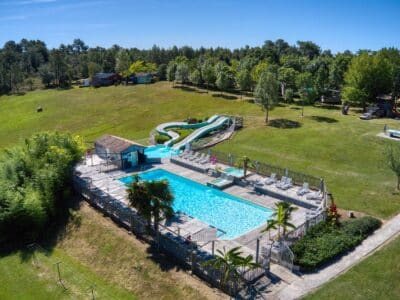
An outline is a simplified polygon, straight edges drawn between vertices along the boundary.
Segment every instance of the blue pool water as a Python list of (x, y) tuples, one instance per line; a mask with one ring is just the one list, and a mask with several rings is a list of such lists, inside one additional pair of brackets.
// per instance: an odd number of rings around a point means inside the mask
[(152, 146), (145, 148), (144, 153), (148, 158), (169, 158), (172, 156), (179, 154), (179, 152), (178, 151), (174, 151), (172, 148), (164, 146), (165, 145), (155, 145), (157, 146)]
[[(182, 177), (162, 169), (158, 169), (139, 174), (140, 178), (145, 181), (158, 180), (168, 180), (172, 191), (174, 195), (174, 202), (173, 207), (175, 211), (181, 211), (202, 221), (225, 231), (227, 233), (221, 238), (230, 239), (235, 238), (266, 223), (271, 216), (272, 211), (266, 208), (251, 203), (216, 189), (212, 188)], [(129, 176), (119, 179), (126, 184), (132, 182), (133, 176)]]
[(234, 167), (231, 167), (224, 169), (223, 172), (236, 177), (243, 177), (244, 175), (244, 170), (242, 169), (236, 168)]

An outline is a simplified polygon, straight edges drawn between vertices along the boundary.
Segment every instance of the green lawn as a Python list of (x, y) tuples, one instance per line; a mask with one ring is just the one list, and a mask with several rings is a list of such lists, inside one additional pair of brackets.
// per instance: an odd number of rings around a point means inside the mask
[[(384, 145), (389, 142), (376, 136), (386, 122), (391, 127), (400, 128), (398, 121), (385, 119), (368, 121), (361, 121), (355, 112), (348, 116), (342, 116), (339, 110), (310, 107), (305, 107), (305, 117), (300, 117), (299, 106), (285, 106), (276, 108), (271, 115), (274, 127), (264, 125), (264, 116), (259, 107), (246, 101), (226, 100), (211, 93), (207, 94), (173, 88), (169, 83), (162, 82), (151, 85), (123, 86), (94, 89), (48, 90), (31, 92), (23, 96), (0, 96), (0, 147), (11, 145), (39, 130), (68, 130), (83, 135), (88, 142), (105, 133), (117, 134), (130, 139), (142, 139), (148, 137), (149, 132), (158, 124), (162, 122), (185, 119), (190, 116), (203, 119), (216, 113), (239, 114), (245, 116), (245, 126), (231, 141), (218, 145), (218, 149), (240, 155), (245, 154), (252, 158), (289, 168), (316, 176), (326, 178), (328, 187), (340, 207), (364, 212), (380, 217), (387, 218), (400, 211), (400, 197), (395, 191), (395, 176), (385, 167), (382, 155)], [(44, 108), (43, 113), (36, 113), (37, 105)], [(276, 128), (283, 125), (290, 128)]]
[(306, 300), (337, 299), (383, 299), (387, 300), (392, 299), (400, 299), (400, 262), (399, 258), (400, 248), (400, 237), (392, 242), (381, 250), (377, 252), (341, 276), (323, 286), (315, 293), (305, 298)]
[[(0, 290), (0, 299), (89, 299), (91, 295), (90, 287), (93, 286), (96, 298), (103, 299), (136, 299), (133, 293), (127, 290), (107, 282), (88, 268), (84, 266), (77, 261), (67, 255), (64, 251), (57, 249), (49, 255), (41, 251), (35, 251), (35, 255), (37, 263), (33, 263), (32, 255), (30, 251), (18, 251), (1, 257), (0, 262), (0, 281), (2, 284)], [(57, 271), (55, 263), (61, 261), (60, 268), (62, 280), (66, 290), (58, 282)]]

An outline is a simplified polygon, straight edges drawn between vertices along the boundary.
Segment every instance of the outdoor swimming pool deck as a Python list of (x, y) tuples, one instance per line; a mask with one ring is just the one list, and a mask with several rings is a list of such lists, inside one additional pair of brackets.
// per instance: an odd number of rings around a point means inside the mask
[[(98, 165), (92, 166), (89, 159), (86, 164), (77, 165), (76, 169), (83, 178), (90, 178), (92, 186), (96, 187), (99, 193), (110, 196), (115, 200), (120, 202), (128, 206), (126, 186), (123, 182), (119, 181), (120, 178), (139, 173), (160, 168), (204, 185), (215, 178), (203, 173), (186, 168), (170, 162), (169, 159), (163, 159), (161, 164), (143, 166), (133, 172), (127, 172), (119, 170), (108, 172), (102, 172)], [(261, 235), (261, 231), (265, 228), (266, 224), (262, 225), (232, 239), (225, 239), (222, 235), (215, 243), (215, 250), (224, 248), (229, 249), (238, 246), (242, 246), (243, 253), (253, 255), (256, 248), (256, 240), (258, 236), (262, 245), (266, 245), (269, 239), (267, 234)], [(209, 229), (209, 225), (200, 220), (194, 219), (184, 215), (180, 215), (164, 224), (171, 231), (176, 232), (185, 237), (191, 236), (195, 237), (197, 233)], [(227, 193), (266, 208), (273, 209), (280, 200), (273, 197), (255, 192), (252, 188), (234, 185), (223, 190)], [(297, 226), (302, 225), (305, 221), (307, 209), (297, 205), (298, 209), (293, 212), (292, 217), (292, 223)], [(202, 248), (210, 252), (212, 252), (212, 246), (210, 242)], [(275, 235), (277, 231), (272, 231), (271, 236)], [(292, 194), (296, 191), (288, 191)], [(248, 178), (251, 179), (253, 175)]]

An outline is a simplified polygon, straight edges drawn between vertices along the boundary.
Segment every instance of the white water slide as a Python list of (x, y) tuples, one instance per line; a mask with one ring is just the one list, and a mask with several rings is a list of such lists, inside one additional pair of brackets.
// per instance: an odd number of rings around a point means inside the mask
[(167, 129), (172, 128), (197, 128), (197, 129), (181, 141), (173, 146), (173, 150), (179, 150), (183, 148), (188, 144), (213, 130), (217, 129), (221, 127), (231, 119), (228, 117), (218, 115), (214, 115), (204, 122), (195, 124), (189, 124), (186, 122), (170, 122), (161, 124), (157, 126), (156, 131), (161, 134), (171, 137), (171, 140), (164, 143), (165, 146), (169, 146), (180, 137), (176, 132)]
[(196, 130), (181, 141), (173, 146), (172, 149), (175, 150), (179, 150), (183, 148), (188, 144), (200, 137), (205, 135), (210, 132), (221, 127), (227, 122), (231, 119), (230, 118), (223, 116), (221, 116), (208, 125), (207, 125)]

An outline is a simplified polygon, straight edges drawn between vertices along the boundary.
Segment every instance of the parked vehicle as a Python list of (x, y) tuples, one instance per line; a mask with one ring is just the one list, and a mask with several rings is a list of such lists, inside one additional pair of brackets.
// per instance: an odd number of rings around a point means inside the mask
[(360, 119), (365, 120), (370, 120), (370, 119), (383, 117), (385, 113), (383, 109), (382, 109), (377, 106), (370, 106), (369, 108), (368, 106), (367, 112), (363, 113), (360, 117)]

